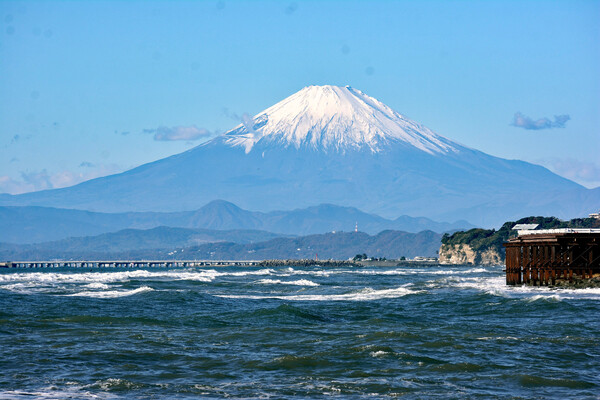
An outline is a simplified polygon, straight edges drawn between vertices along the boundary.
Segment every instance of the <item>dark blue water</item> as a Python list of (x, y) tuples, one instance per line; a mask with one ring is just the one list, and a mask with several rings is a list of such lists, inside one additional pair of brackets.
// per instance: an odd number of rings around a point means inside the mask
[(143, 270), (1, 270), (0, 280), (0, 398), (15, 399), (46, 398), (107, 399), (118, 398), (364, 398), (557, 398), (600, 398), (600, 289), (576, 290), (505, 287), (501, 268), (435, 266), (419, 268), (250, 268)]

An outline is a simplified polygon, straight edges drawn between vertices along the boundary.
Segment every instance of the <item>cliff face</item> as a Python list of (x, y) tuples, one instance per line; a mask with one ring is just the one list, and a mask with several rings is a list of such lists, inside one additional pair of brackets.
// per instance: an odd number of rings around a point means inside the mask
[(477, 251), (473, 250), (471, 246), (467, 244), (442, 244), (439, 251), (439, 262), (442, 264), (467, 264), (490, 265), (497, 265), (504, 264), (503, 256), (494, 248), (488, 248)]
[(458, 231), (451, 234), (444, 234), (441, 240), (442, 244), (438, 253), (441, 264), (464, 264), (497, 265), (505, 264), (505, 252), (503, 245), (514, 233), (512, 227), (516, 224), (539, 224), (541, 229), (562, 228), (600, 228), (600, 219), (590, 218), (582, 218), (563, 221), (554, 217), (531, 217), (521, 218), (517, 221), (504, 223), (498, 231), (475, 228), (467, 231)]

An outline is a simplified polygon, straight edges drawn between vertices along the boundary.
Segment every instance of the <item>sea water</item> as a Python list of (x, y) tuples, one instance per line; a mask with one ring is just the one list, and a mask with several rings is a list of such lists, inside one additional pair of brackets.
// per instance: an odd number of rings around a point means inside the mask
[(3, 269), (0, 273), (0, 399), (41, 399), (254, 398), (506, 398), (600, 399), (600, 289), (579, 290), (505, 286), (502, 267), (473, 267), (439, 266), (379, 268), (375, 267), (312, 268), (281, 268), (93, 269)]

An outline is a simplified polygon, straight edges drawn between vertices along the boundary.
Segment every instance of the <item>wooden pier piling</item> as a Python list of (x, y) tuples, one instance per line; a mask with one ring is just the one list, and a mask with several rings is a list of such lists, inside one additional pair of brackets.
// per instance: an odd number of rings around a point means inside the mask
[(556, 285), (557, 280), (567, 280), (572, 283), (574, 279), (591, 279), (596, 275), (600, 274), (600, 231), (592, 230), (585, 232), (581, 230), (549, 230), (545, 231), (533, 231), (529, 234), (520, 235), (504, 243), (506, 250), (506, 284), (511, 285), (525, 284), (543, 286)]

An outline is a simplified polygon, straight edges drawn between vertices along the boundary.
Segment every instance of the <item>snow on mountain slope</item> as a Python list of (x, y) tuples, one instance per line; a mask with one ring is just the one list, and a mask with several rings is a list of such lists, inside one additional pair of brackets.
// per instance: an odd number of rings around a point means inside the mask
[(403, 116), (384, 104), (358, 90), (347, 86), (343, 87), (327, 86), (310, 86), (305, 88), (258, 114), (250, 121), (246, 121), (225, 134), (225, 142), (234, 146), (242, 146), (248, 154), (258, 142), (287, 146), (303, 147), (344, 152), (351, 149), (369, 148), (373, 152), (378, 152), (385, 146), (393, 142), (403, 142), (429, 154), (455, 152), (459, 147), (447, 139), (436, 134), (427, 128)]
[[(356, 208), (391, 219), (400, 215), (423, 216), (439, 220), (463, 219), (481, 226), (493, 226), (529, 215), (551, 215), (563, 218), (582, 216), (598, 209), (600, 191), (587, 189), (540, 166), (516, 160), (501, 159), (458, 144), (397, 113), (382, 103), (350, 87), (312, 86), (303, 89), (262, 112), (225, 134), (182, 153), (146, 164), (122, 173), (92, 180), (67, 188), (28, 193), (16, 196), (0, 195), (0, 205), (34, 205), (108, 212), (141, 211), (181, 211), (197, 209), (215, 199), (230, 201), (246, 209), (265, 212), (280, 209), (305, 208), (323, 203)], [(229, 220), (228, 213), (219, 213), (218, 219)]]

